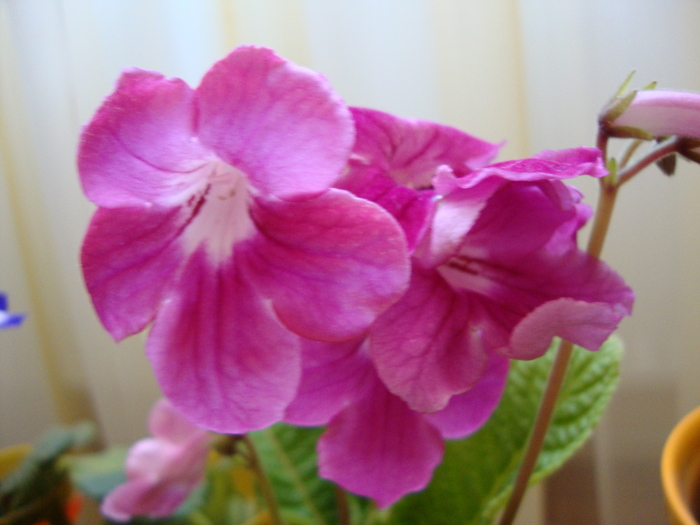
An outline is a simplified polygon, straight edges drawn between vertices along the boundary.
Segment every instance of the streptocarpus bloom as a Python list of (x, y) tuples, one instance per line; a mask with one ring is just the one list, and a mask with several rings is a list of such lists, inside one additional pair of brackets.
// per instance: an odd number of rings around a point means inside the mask
[(16, 327), (20, 325), (24, 319), (25, 314), (14, 313), (10, 312), (6, 294), (0, 292), (0, 329)]
[(300, 425), (328, 425), (317, 446), (319, 457), (319, 474), (351, 491), (374, 499), (379, 507), (389, 506), (407, 493), (421, 490), (427, 485), (436, 466), (441, 462), (444, 448), (443, 440), (461, 438), (471, 434), (483, 425), (498, 404), (507, 378), (508, 359), (494, 354), (478, 381), (469, 391), (453, 397), (445, 408), (432, 414), (423, 414), (410, 409), (404, 401), (389, 392), (379, 378), (370, 359), (365, 337), (343, 343), (304, 342), (304, 367), (298, 396), (287, 409), (286, 421)]
[(153, 72), (132, 69), (123, 74), (114, 93), (106, 99), (82, 134), (78, 161), (82, 185), (87, 197), (98, 206), (84, 241), (82, 259), (85, 281), (100, 319), (116, 341), (153, 325), (145, 348), (163, 392), (185, 416), (207, 429), (241, 434), (276, 422), (295, 395), (301, 370), (298, 335), (316, 340), (339, 341), (359, 336), (405, 290), (410, 268), (404, 235), (395, 220), (379, 206), (331, 186), (343, 173), (354, 138), (354, 126), (348, 109), (321, 76), (282, 59), (266, 48), (243, 46), (213, 66), (196, 89)]
[[(559, 336), (591, 350), (597, 350), (632, 308), (633, 294), (618, 275), (600, 261), (577, 249), (576, 234), (590, 216), (589, 208), (580, 203), (581, 194), (559, 180), (579, 175), (603, 176), (605, 172), (598, 149), (586, 148), (544, 152), (532, 158), (487, 165), (482, 151), (471, 158), (454, 155), (455, 131), (433, 124), (433, 133), (411, 134), (418, 124), (376, 111), (353, 109), (358, 136), (350, 170), (340, 185), (383, 204), (387, 194), (395, 198), (389, 207), (407, 232), (413, 250), (411, 283), (407, 292), (373, 324), (369, 332), (370, 354), (387, 388), (421, 413), (442, 410), (453, 396), (470, 390), (477, 382), (494, 354), (528, 360), (544, 354), (553, 336)], [(417, 202), (426, 203), (420, 213), (403, 213)]]
[(209, 433), (197, 427), (184, 418), (166, 399), (160, 399), (153, 408), (149, 420), (149, 430), (154, 437), (139, 441), (132, 446), (127, 457), (126, 468), (127, 481), (110, 492), (103, 502), (101, 510), (110, 519), (118, 521), (127, 521), (136, 516), (147, 516), (153, 518), (169, 517), (182, 503), (203, 478), (209, 451), (210, 439)]

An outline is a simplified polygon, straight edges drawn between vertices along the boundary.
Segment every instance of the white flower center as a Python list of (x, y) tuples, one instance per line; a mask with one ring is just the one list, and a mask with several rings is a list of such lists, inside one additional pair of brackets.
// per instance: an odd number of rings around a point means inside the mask
[(234, 244), (254, 234), (255, 226), (249, 214), (249, 205), (250, 195), (245, 174), (226, 163), (215, 161), (202, 168), (205, 171), (203, 189), (190, 197), (186, 205), (191, 208), (193, 216), (192, 222), (188, 225), (183, 234), (185, 249), (188, 254), (194, 252), (200, 245), (204, 244), (211, 263), (215, 265), (232, 257)]

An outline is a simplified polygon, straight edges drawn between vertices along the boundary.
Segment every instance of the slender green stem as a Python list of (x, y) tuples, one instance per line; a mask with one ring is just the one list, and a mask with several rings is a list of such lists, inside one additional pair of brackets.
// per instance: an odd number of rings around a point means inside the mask
[(605, 128), (601, 126), (599, 129), (596, 142), (596, 147), (600, 150), (603, 159), (607, 160), (607, 146), (609, 139), (609, 135), (605, 132)]
[(264, 471), (255, 446), (251, 439), (246, 435), (236, 436), (244, 443), (248, 451), (248, 460), (249, 466), (255, 473), (258, 479), (259, 484), (263, 499), (264, 499), (270, 514), (271, 521), (273, 525), (283, 525), (283, 521), (281, 517), (278, 504), (268, 478)]
[(610, 224), (615, 203), (620, 183), (613, 185), (607, 183), (603, 178), (600, 182), (600, 189), (598, 202), (593, 225), (586, 252), (596, 258), (600, 257)]
[[(518, 472), (512, 493), (500, 520), (500, 525), (512, 525), (523, 498), (530, 478), (535, 467), (547, 433), (570, 359), (574, 346), (568, 341), (561, 341), (556, 358), (551, 370), (520, 468)], [(600, 180), (600, 194), (593, 226), (587, 249), (588, 253), (596, 257), (600, 256), (610, 223), (617, 193), (620, 183), (611, 183), (608, 178)]]
[(545, 389), (534, 425), (531, 432), (525, 454), (521, 463), (511, 496), (502, 515), (500, 525), (510, 525), (514, 520), (526, 491), (529, 480), (534, 469), (547, 432), (570, 358), (572, 353), (573, 345), (567, 341), (562, 340)]

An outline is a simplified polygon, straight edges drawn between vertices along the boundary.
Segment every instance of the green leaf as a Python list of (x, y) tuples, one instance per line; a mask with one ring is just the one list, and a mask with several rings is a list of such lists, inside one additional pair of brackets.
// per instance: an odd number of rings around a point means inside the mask
[(71, 459), (68, 465), (72, 480), (76, 487), (87, 496), (100, 501), (118, 485), (126, 481), (124, 469), (128, 449), (120, 447), (115, 447), (104, 452), (79, 456)]
[[(555, 353), (551, 347), (545, 357), (532, 361), (513, 361), (506, 390), (499, 406), (489, 421), (479, 432), (464, 440), (447, 442), (443, 463), (437, 468), (430, 484), (424, 491), (407, 496), (393, 507), (388, 520), (389, 524), (448, 525), (458, 523), (468, 525), (484, 525), (490, 522), (505, 503), (511, 490)], [(531, 481), (535, 483), (561, 466), (587, 439), (606, 407), (617, 383), (622, 346), (618, 338), (610, 338), (597, 353), (575, 348), (551, 425)]]
[[(336, 489), (334, 485), (318, 476), (317, 466), (316, 443), (322, 432), (323, 428), (302, 428), (281, 424), (277, 424), (267, 429), (249, 434), (258, 450), (265, 472), (269, 478), (280, 507), (284, 516), (296, 516), (295, 521), (320, 525), (333, 525), (338, 523)], [(366, 510), (367, 506), (364, 499), (348, 495), (350, 507), (355, 523)]]
[(6, 512), (27, 504), (50, 491), (65, 479), (65, 472), (58, 463), (60, 457), (71, 450), (83, 446), (94, 438), (94, 426), (89, 423), (81, 423), (73, 426), (52, 428), (41, 437), (31, 452), (18, 468), (7, 476), (0, 486), (0, 512)]
[(315, 445), (323, 429), (318, 428), (297, 428), (283, 424), (279, 424), (264, 430), (250, 434), (250, 436), (258, 450), (263, 466), (272, 486), (280, 507), (288, 512), (305, 516), (317, 525), (329, 525), (337, 523), (334, 488), (332, 484), (319, 478), (317, 471)]

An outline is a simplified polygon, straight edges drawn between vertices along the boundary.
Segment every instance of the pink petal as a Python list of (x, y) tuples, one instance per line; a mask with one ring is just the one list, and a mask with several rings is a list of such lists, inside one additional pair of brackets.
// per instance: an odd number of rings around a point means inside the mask
[(527, 316), (516, 326), (511, 335), (509, 347), (503, 354), (520, 359), (531, 359), (539, 357), (545, 353), (549, 346), (553, 337), (559, 337), (589, 350), (596, 351), (617, 328), (620, 321), (629, 311), (620, 306), (603, 303), (592, 303), (565, 298), (548, 302), (537, 308)]
[(173, 406), (169, 400), (162, 398), (155, 405), (151, 411), (149, 418), (149, 428), (152, 435), (167, 442), (175, 444), (184, 444), (194, 436), (203, 431), (187, 419), (178, 411)]
[(192, 174), (212, 157), (194, 138), (193, 117), (193, 91), (180, 79), (167, 79), (157, 73), (133, 69), (124, 72), (114, 93), (108, 97), (83, 132), (78, 153), (78, 166), (84, 191), (91, 201), (102, 207), (138, 206), (147, 203), (171, 205), (184, 200), (200, 180)]
[(642, 129), (657, 137), (671, 135), (675, 135), (700, 138), (700, 94), (694, 93), (649, 90), (637, 92), (633, 102), (625, 112), (613, 122), (613, 126), (627, 126)]
[[(496, 186), (488, 184), (482, 184), (478, 187), (485, 190), (485, 186), (493, 186), (486, 191), (454, 191), (440, 199), (437, 204), (433, 219), (420, 247), (415, 252), (415, 260), (424, 267), (436, 267), (455, 254), (463, 242), (464, 237), (473, 226), (486, 204), (490, 195), (496, 190)], [(497, 181), (496, 177), (489, 180)]]
[(389, 174), (398, 184), (412, 188), (430, 188), (437, 167), (445, 164), (450, 166), (460, 175), (481, 167), (487, 164), (495, 157), (500, 147), (469, 135), (454, 128), (424, 121), (400, 118), (383, 112), (361, 108), (351, 108), (357, 131), (357, 137), (353, 151), (353, 157), (358, 163), (378, 167)]
[(324, 191), (342, 174), (354, 137), (354, 130), (348, 109), (322, 76), (278, 57), (269, 49), (250, 46), (241, 46), (210, 68), (197, 89), (198, 113), (198, 132), (203, 143), (212, 148), (221, 159), (246, 173), (253, 186), (264, 194), (282, 197)]
[(367, 389), (366, 397), (342, 412), (331, 421), (326, 431), (320, 438), (317, 446), (319, 457), (319, 475), (333, 481), (350, 491), (374, 499), (380, 508), (390, 505), (407, 493), (423, 489), (429, 482), (433, 471), (442, 459), (444, 446), (438, 431), (424, 420), (423, 415), (410, 410), (403, 401), (389, 393), (376, 379), (374, 385)]
[[(480, 260), (468, 259), (463, 262), (464, 269), (459, 269), (459, 264), (439, 267), (440, 274), (456, 289), (472, 299), (474, 312), (481, 312), (481, 319), (475, 322), (482, 326), (484, 339), (489, 349), (496, 349), (511, 357), (525, 359), (539, 355), (546, 350), (549, 340), (538, 345), (530, 350), (525, 350), (520, 344), (517, 351), (509, 347), (510, 332), (527, 316), (546, 303), (560, 299), (568, 299), (598, 305), (584, 308), (590, 317), (579, 315), (579, 309), (561, 310), (572, 315), (572, 323), (583, 323), (587, 318), (592, 330), (599, 330), (606, 326), (608, 331), (603, 340), (612, 333), (621, 317), (630, 314), (635, 295), (619, 276), (603, 263), (579, 250), (571, 249), (565, 252), (543, 250), (502, 265), (497, 258)], [(541, 323), (542, 317), (534, 317)]]
[(164, 481), (170, 485), (178, 486), (189, 486), (191, 491), (203, 479), (209, 454), (211, 441), (211, 437), (208, 432), (201, 430), (187, 441), (180, 445), (179, 453), (169, 465), (167, 470), (163, 474)]
[[(519, 265), (524, 258), (551, 251), (556, 255), (576, 248), (575, 232), (581, 224), (579, 215), (580, 211), (565, 185), (558, 181), (545, 181), (537, 183), (508, 183), (493, 194), (463, 241), (462, 253), (469, 258), (492, 261), (499, 265)], [(550, 189), (554, 185), (567, 193), (568, 200), (565, 204), (559, 191)], [(467, 216), (471, 219), (471, 213), (467, 209)]]
[[(473, 275), (467, 272), (441, 272), (456, 289), (469, 290), (476, 292), (486, 300), (503, 306), (509, 313), (524, 315), (545, 303), (560, 298), (569, 298), (592, 303), (606, 303), (621, 313), (630, 314), (635, 294), (624, 282), (621, 277), (600, 261), (578, 250), (570, 250), (564, 254), (549, 258), (546, 253), (524, 258), (519, 265), (507, 268), (491, 263), (472, 263), (472, 268), (478, 275)], [(507, 326), (506, 319), (501, 319), (500, 325)]]
[(104, 499), (101, 506), (102, 513), (113, 521), (128, 521), (135, 516), (148, 516), (152, 518), (161, 518), (169, 516), (182, 504), (189, 494), (192, 488), (188, 486), (167, 486), (152, 483), (145, 479), (135, 479), (119, 486)]
[(417, 191), (413, 189), (396, 184), (390, 176), (375, 167), (355, 166), (336, 184), (337, 188), (349, 191), (358, 197), (372, 201), (379, 205), (391, 214), (399, 223), (403, 229), (407, 239), (409, 251), (413, 252), (427, 231), (430, 224), (430, 220), (436, 206), (436, 196), (434, 191), (430, 190)]
[(362, 335), (374, 319), (401, 295), (408, 281), (409, 265), (405, 238), (398, 224), (389, 214), (373, 203), (355, 197), (345, 191), (333, 189), (315, 198), (291, 203), (286, 201), (256, 199), (250, 212), (261, 234), (253, 238), (243, 254), (250, 277), (272, 300), (275, 311), (283, 323), (292, 331), (308, 339), (333, 341), (348, 340)]
[[(548, 346), (549, 340), (528, 351), (507, 349), (511, 331), (531, 312), (546, 303), (564, 298), (591, 303), (606, 303), (609, 309), (617, 315), (631, 312), (634, 294), (619, 276), (603, 263), (578, 249), (575, 242), (575, 233), (582, 223), (581, 209), (576, 201), (577, 196), (559, 197), (557, 191), (544, 191), (549, 186), (562, 184), (556, 181), (534, 183), (510, 183), (494, 194), (473, 227), (466, 236), (459, 255), (437, 269), (454, 289), (470, 296), (476, 308), (483, 312), (485, 319), (481, 321), (485, 339), (490, 349), (496, 349), (516, 358), (540, 354)], [(613, 327), (606, 309), (593, 309), (601, 314), (600, 320), (591, 319), (592, 324)]]
[(147, 352), (162, 390), (180, 412), (198, 426), (219, 432), (240, 433), (262, 428), (280, 420), (286, 407), (294, 396), (300, 376), (300, 352), (298, 340), (279, 324), (266, 301), (252, 288), (247, 277), (240, 274), (233, 260), (216, 267), (210, 264), (204, 251), (200, 249), (191, 256), (178, 282), (162, 305), (148, 339)]
[[(515, 244), (520, 244), (529, 249), (552, 237), (554, 229), (567, 228), (569, 246), (574, 242), (576, 232), (591, 215), (588, 206), (578, 204), (581, 196), (578, 190), (569, 187), (557, 180), (538, 180), (543, 174), (529, 173), (526, 179), (532, 177), (534, 182), (530, 184), (509, 183), (508, 178), (516, 179), (523, 173), (515, 172), (495, 176), (489, 169), (510, 163), (501, 163), (459, 179), (449, 170), (439, 169), (435, 181), (436, 191), (444, 196), (438, 204), (428, 236), (417, 252), (418, 259), (426, 266), (437, 266), (454, 254), (468, 232), (472, 235), (478, 235), (470, 230), (488, 227), (490, 232), (481, 236), (490, 249), (497, 249), (501, 246), (506, 250), (512, 250)], [(591, 169), (596, 175), (603, 174), (594, 167), (601, 162), (596, 149), (579, 148), (574, 150), (550, 151), (541, 152), (540, 156), (548, 160), (550, 171), (557, 171), (552, 167), (560, 165), (564, 172), (567, 165), (574, 170), (569, 173)], [(520, 161), (512, 161), (511, 166), (527, 169), (540, 166), (541, 160), (525, 159)], [(536, 226), (523, 210), (537, 208), (538, 220)], [(506, 228), (512, 238), (502, 240), (502, 228)], [(513, 220), (514, 215), (523, 216), (523, 220)], [(500, 239), (498, 243), (492, 242), (494, 234)], [(523, 235), (525, 228), (530, 234)], [(480, 242), (476, 239), (469, 244)], [(477, 225), (475, 220), (481, 217)]]
[(147, 208), (98, 209), (92, 219), (82, 247), (81, 261), (86, 284), (96, 310), (105, 327), (116, 341), (141, 331), (152, 321), (166, 292), (173, 281), (183, 260), (182, 248), (176, 240), (189, 219), (189, 214), (179, 209), (153, 207)]
[(295, 425), (324, 425), (334, 416), (365, 393), (368, 381), (375, 375), (370, 359), (363, 348), (366, 339), (362, 338), (341, 343), (328, 343), (306, 340), (302, 341), (303, 355), (303, 367), (302, 376), (296, 398), (287, 408), (284, 420)]
[(452, 395), (463, 392), (472, 387), (481, 375), (488, 360), (487, 355), (481, 344), (481, 332), (474, 327), (475, 318), (470, 303), (461, 299), (436, 272), (414, 268), (409, 289), (399, 301), (378, 319), (371, 329), (370, 342), (371, 354), (380, 376), (390, 391), (399, 396), (413, 409), (422, 412), (434, 412), (444, 408)]
[(493, 164), (469, 174), (459, 179), (459, 187), (464, 188), (470, 188), (475, 186), (490, 177), (501, 177), (507, 180), (521, 182), (571, 178), (582, 175), (589, 175), (595, 177), (601, 177), (606, 175), (607, 171), (603, 163), (601, 152), (597, 148), (579, 147), (575, 148), (554, 151), (550, 150), (543, 151), (531, 158), (520, 159)]
[(440, 411), (425, 415), (426, 420), (436, 427), (444, 439), (456, 439), (465, 437), (473, 433), (481, 427), (489, 418), (498, 405), (506, 384), (510, 360), (502, 356), (492, 355), (483, 374), (472, 388), (464, 393), (453, 396), (447, 406)]
[(140, 440), (133, 444), (129, 451), (126, 462), (125, 469), (127, 476), (130, 480), (141, 477), (155, 481), (162, 479), (163, 474), (178, 456), (180, 449), (178, 445), (166, 442), (160, 439), (152, 438), (147, 438)]

